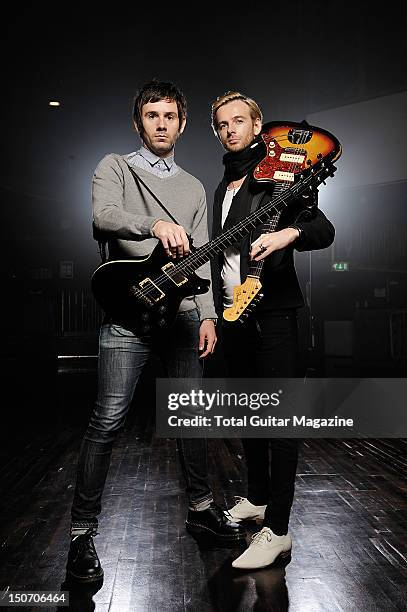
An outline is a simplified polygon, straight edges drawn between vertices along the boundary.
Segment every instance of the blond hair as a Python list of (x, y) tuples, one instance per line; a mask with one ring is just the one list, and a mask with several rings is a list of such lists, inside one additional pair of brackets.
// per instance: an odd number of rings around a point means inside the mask
[(254, 122), (257, 119), (263, 120), (263, 117), (261, 109), (255, 101), (247, 96), (239, 92), (235, 91), (229, 91), (224, 94), (220, 96), (212, 103), (211, 108), (211, 126), (216, 136), (217, 134), (218, 125), (216, 119), (216, 113), (219, 108), (224, 105), (232, 101), (236, 100), (240, 100), (247, 104), (249, 108), (251, 117)]

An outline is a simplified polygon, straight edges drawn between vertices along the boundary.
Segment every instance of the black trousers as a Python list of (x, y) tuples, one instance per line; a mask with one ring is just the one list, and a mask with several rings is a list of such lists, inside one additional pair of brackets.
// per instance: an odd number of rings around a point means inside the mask
[[(252, 316), (244, 325), (237, 324), (224, 324), (222, 330), (224, 353), (228, 377), (245, 378), (294, 377), (298, 376), (298, 338), (297, 317), (295, 309)], [(250, 439), (242, 439), (246, 458), (248, 482), (248, 500), (255, 505), (267, 505), (263, 526), (270, 527), (275, 534), (280, 535), (287, 533), (290, 513), (294, 495), (295, 478), (298, 459), (298, 439), (262, 438)], [(271, 463), (269, 452), (271, 446)]]

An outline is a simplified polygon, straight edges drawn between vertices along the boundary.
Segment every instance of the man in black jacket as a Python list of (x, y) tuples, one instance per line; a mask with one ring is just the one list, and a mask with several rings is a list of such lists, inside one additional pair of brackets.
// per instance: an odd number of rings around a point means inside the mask
[[(293, 252), (326, 248), (333, 242), (335, 232), (331, 223), (317, 207), (310, 207), (312, 196), (293, 202), (267, 226), (263, 226), (250, 237), (243, 238), (239, 244), (227, 248), (219, 259), (213, 262), (213, 277), (215, 305), (221, 318), (221, 311), (233, 305), (233, 288), (245, 281), (253, 262), (263, 265), (261, 281), (264, 295), (256, 309), (244, 325), (229, 323), (223, 325), (223, 348), (229, 377), (297, 377), (298, 354), (297, 310), (304, 302), (294, 265)], [(235, 568), (250, 569), (268, 566), (280, 558), (289, 557), (292, 543), (288, 530), (289, 517), (294, 495), (294, 487), (298, 456), (298, 444), (296, 439), (246, 439), (242, 440), (245, 452), (248, 474), (248, 497), (238, 498), (235, 506), (229, 510), (229, 516), (238, 521), (250, 519), (263, 520), (263, 528), (256, 534), (247, 550), (232, 563)], [(273, 183), (258, 183), (253, 178), (253, 171), (267, 152), (262, 136), (262, 112), (255, 101), (238, 92), (228, 92), (212, 103), (212, 127), (227, 153), (222, 157), (226, 172), (215, 193), (213, 216), (214, 237), (227, 229), (269, 200), (276, 188)], [(272, 452), (271, 466), (269, 460), (269, 444)]]

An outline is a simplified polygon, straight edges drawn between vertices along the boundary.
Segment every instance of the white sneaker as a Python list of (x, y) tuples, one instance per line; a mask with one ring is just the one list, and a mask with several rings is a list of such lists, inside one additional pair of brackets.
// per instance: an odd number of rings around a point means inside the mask
[(238, 501), (230, 510), (225, 511), (225, 514), (230, 518), (237, 522), (244, 520), (256, 520), (260, 521), (264, 520), (266, 505), (258, 506), (251, 503), (248, 499), (243, 497), (235, 496)]
[(248, 548), (236, 559), (232, 563), (233, 568), (246, 569), (254, 569), (263, 568), (275, 562), (278, 558), (284, 561), (289, 560), (291, 552), (292, 540), (290, 534), (279, 536), (274, 534), (270, 528), (265, 527), (260, 531), (252, 536), (252, 541)]

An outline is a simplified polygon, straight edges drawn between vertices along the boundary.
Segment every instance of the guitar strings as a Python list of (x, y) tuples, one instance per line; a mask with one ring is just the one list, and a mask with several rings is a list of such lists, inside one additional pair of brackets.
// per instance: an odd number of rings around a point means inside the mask
[[(270, 211), (274, 209), (278, 212), (277, 206), (281, 203), (287, 208), (288, 204), (284, 199), (285, 192), (278, 195), (275, 201), (271, 200), (259, 209), (216, 238), (203, 245), (186, 260), (173, 265), (175, 269), (170, 270), (172, 274), (185, 271), (191, 273), (211, 258), (207, 253), (214, 250), (222, 250), (235, 242), (237, 233), (239, 235), (242, 229), (244, 233), (239, 236), (242, 238), (246, 232), (247, 226), (257, 227), (262, 221), (262, 217), (265, 217), (264, 222), (270, 217)], [(290, 187), (294, 196), (299, 194), (307, 189), (311, 174), (302, 182), (296, 183)], [(155, 279), (154, 284), (157, 286), (169, 280), (169, 275), (163, 273)], [(154, 287), (140, 288), (137, 293), (139, 297), (146, 297)]]
[[(200, 247), (185, 260), (174, 265), (174, 269), (170, 270), (172, 274), (185, 271), (191, 273), (209, 260), (211, 256), (207, 257), (207, 253), (214, 250), (222, 250), (236, 241), (235, 236), (243, 230), (245, 232), (239, 237), (242, 238), (246, 232), (246, 228), (251, 225), (255, 229), (262, 221), (262, 216), (266, 215), (264, 222), (270, 218), (270, 211), (274, 209), (278, 212), (277, 206), (282, 203), (286, 208), (288, 205), (284, 199), (287, 189), (282, 193), (278, 194), (275, 200), (271, 200), (264, 205), (236, 224), (224, 233)], [(304, 180), (290, 185), (291, 191), (294, 196), (300, 194), (308, 188), (308, 184), (313, 175), (311, 173)], [(154, 285), (158, 285), (169, 280), (169, 274), (163, 273), (155, 279)], [(146, 297), (151, 291), (151, 287), (138, 289), (138, 297)]]
[[(211, 258), (211, 256), (207, 257), (207, 253), (213, 250), (222, 250), (235, 242), (237, 233), (242, 238), (246, 233), (247, 226), (257, 227), (262, 222), (262, 217), (265, 217), (264, 222), (270, 217), (270, 211), (274, 209), (278, 212), (277, 205), (281, 203), (285, 206), (288, 206), (283, 197), (284, 194), (278, 196), (275, 201), (271, 200), (259, 209), (215, 239), (203, 245), (186, 260), (173, 265), (175, 269), (170, 270), (172, 274), (185, 271), (191, 273)], [(299, 183), (292, 186), (292, 193), (304, 191), (308, 186), (306, 182), (309, 178), (302, 183), (299, 189)], [(169, 280), (169, 275), (163, 273), (155, 279), (154, 285), (159, 285)], [(154, 287), (149, 287), (138, 289), (138, 297), (146, 297)], [(239, 233), (243, 230), (243, 234)]]
[[(251, 264), (249, 273), (250, 273), (259, 279), (265, 263), (265, 259), (258, 261)], [(266, 225), (270, 225), (270, 230), (264, 233), (273, 233), (276, 229), (281, 216), (282, 211), (280, 211), (275, 215), (274, 215)], [(291, 182), (287, 180), (283, 180), (275, 184), (274, 189), (275, 191), (277, 189), (276, 195), (286, 190), (290, 186)], [(305, 144), (310, 130), (301, 130), (300, 142), (296, 143), (297, 145)], [(294, 172), (297, 164), (293, 161), (288, 167), (288, 171)], [(278, 137), (273, 137), (274, 142), (278, 140)], [(288, 137), (288, 133), (286, 136)]]

